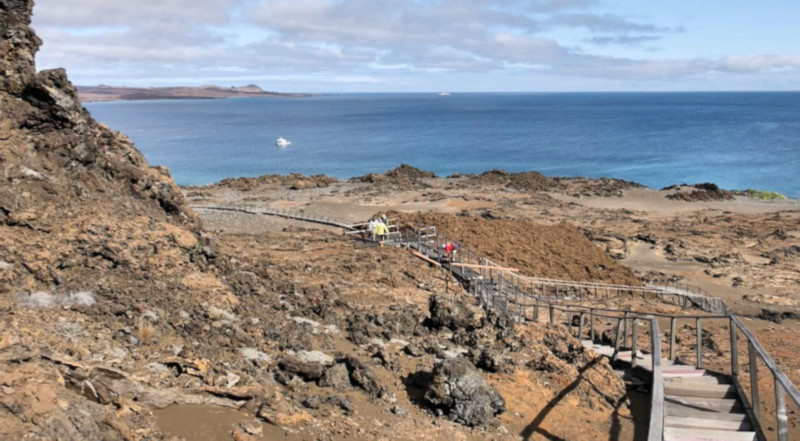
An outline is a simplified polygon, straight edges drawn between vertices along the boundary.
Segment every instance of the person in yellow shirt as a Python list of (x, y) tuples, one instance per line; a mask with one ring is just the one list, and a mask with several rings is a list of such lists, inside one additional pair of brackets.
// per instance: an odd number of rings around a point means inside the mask
[(375, 235), (379, 238), (381, 247), (384, 243), (387, 238), (389, 233), (388, 228), (385, 223), (379, 221), (376, 225), (374, 231)]

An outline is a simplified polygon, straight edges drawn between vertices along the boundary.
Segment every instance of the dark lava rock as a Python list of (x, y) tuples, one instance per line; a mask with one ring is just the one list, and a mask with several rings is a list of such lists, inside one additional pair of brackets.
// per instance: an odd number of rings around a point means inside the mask
[(702, 183), (692, 186), (696, 189), (688, 193), (684, 192), (677, 193), (666, 196), (668, 199), (681, 200), (689, 202), (700, 201), (723, 200), (734, 200), (735, 192), (720, 189), (716, 184), (710, 183)]
[(779, 325), (785, 319), (793, 319), (797, 320), (800, 319), (800, 314), (788, 311), (776, 311), (764, 308), (763, 307), (758, 317), (760, 319), (773, 322)]
[(487, 311), (486, 316), (483, 320), (484, 322), (484, 326), (491, 325), (494, 329), (498, 331), (498, 338), (505, 338), (510, 336), (513, 332), (515, 321), (507, 312), (492, 308)]
[(503, 398), (482, 378), (478, 370), (465, 358), (459, 356), (439, 363), (434, 368), (432, 374), (432, 380), (424, 394), (424, 400), (436, 409), (447, 415), (452, 421), (469, 426), (483, 426), (491, 422), (496, 415), (505, 411), (505, 403)]
[(381, 385), (373, 371), (364, 363), (352, 356), (348, 355), (336, 359), (336, 363), (322, 374), (319, 383), (320, 386), (330, 386), (337, 390), (345, 390), (349, 389), (354, 385), (359, 387), (369, 394), (373, 398), (382, 396), (386, 393), (386, 389)]
[(362, 388), (365, 391), (373, 397), (377, 397), (385, 393), (385, 388), (380, 384), (372, 370), (364, 363), (352, 356), (347, 356), (342, 360), (347, 367), (350, 377), (351, 383)]
[(354, 412), (355, 408), (351, 401), (347, 398), (336, 396), (332, 396), (325, 399), (326, 402), (330, 404), (338, 407), (343, 410), (348, 414), (352, 414)]
[(404, 352), (408, 355), (412, 356), (413, 357), (419, 357), (424, 356), (425, 352), (421, 346), (415, 343), (411, 343), (404, 348)]
[(585, 353), (585, 349), (578, 340), (571, 336), (548, 329), (546, 332), (542, 342), (555, 356), (571, 364), (581, 359)]
[(615, 346), (616, 342), (616, 335), (617, 329), (614, 327), (610, 327), (603, 330), (600, 335), (600, 343), (608, 345)]
[(332, 387), (337, 390), (342, 391), (351, 389), (352, 385), (350, 381), (350, 374), (346, 364), (342, 363), (337, 363), (325, 371), (322, 377), (319, 381), (319, 385), (325, 387)]
[(297, 375), (307, 381), (319, 380), (323, 375), (325, 368), (320, 362), (304, 362), (293, 357), (285, 357), (280, 359), (278, 363), (279, 367), (283, 370)]
[(474, 328), (473, 314), (464, 302), (442, 296), (434, 295), (429, 298), (430, 326), (437, 329), (446, 328), (453, 330)]
[(413, 335), (424, 334), (424, 328), (420, 327), (422, 313), (416, 306), (412, 306), (379, 314), (363, 311), (352, 314), (348, 319), (349, 340), (359, 345), (367, 344), (374, 338), (381, 338), (387, 340), (397, 337), (404, 338)]
[(508, 363), (507, 351), (500, 349), (487, 347), (478, 352), (471, 353), (471, 357), (470, 357), (477, 367), (489, 372), (506, 372), (510, 367)]
[(322, 398), (318, 395), (311, 395), (303, 400), (302, 404), (307, 408), (312, 409), (319, 409), (322, 404)]
[(414, 179), (435, 178), (437, 177), (434, 173), (422, 170), (418, 168), (402, 163), (400, 166), (392, 170), (386, 171), (386, 176), (393, 178), (410, 179)]

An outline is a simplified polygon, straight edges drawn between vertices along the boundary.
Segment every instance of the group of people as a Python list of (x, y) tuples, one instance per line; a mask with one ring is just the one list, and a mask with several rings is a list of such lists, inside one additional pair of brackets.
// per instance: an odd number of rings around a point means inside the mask
[(379, 240), (381, 245), (383, 247), (383, 242), (388, 239), (389, 232), (387, 215), (384, 213), (371, 217), (367, 225), (367, 231), (372, 233), (372, 241)]

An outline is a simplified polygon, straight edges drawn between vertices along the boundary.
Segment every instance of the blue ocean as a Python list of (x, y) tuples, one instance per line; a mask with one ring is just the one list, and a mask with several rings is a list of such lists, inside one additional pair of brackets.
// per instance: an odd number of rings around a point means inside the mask
[[(166, 100), (90, 103), (86, 105), (96, 119), (129, 136), (151, 164), (168, 166), (179, 185), (209, 184), (228, 177), (291, 173), (318, 174), (344, 178), (385, 171), (406, 163), (442, 176), (498, 169), (514, 172), (535, 170), (549, 176), (611, 177), (634, 181), (655, 188), (684, 183), (713, 182), (726, 189), (758, 189), (778, 192), (800, 199), (800, 92), (743, 93), (536, 93), (502, 94), (365, 94), (321, 95), (308, 98), (268, 98), (209, 100)], [(287, 148), (276, 148), (276, 138), (284, 137), (293, 143)]]

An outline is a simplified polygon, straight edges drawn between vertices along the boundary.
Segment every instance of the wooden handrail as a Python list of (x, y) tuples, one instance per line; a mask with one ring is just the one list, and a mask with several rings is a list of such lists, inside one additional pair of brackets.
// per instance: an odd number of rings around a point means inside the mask
[(661, 364), (662, 357), (659, 326), (656, 317), (650, 316), (651, 332), (650, 331), (652, 355), (652, 381), (650, 422), (648, 434), (648, 441), (661, 441), (663, 438), (664, 426), (664, 408), (665, 392), (664, 387), (663, 372)]

